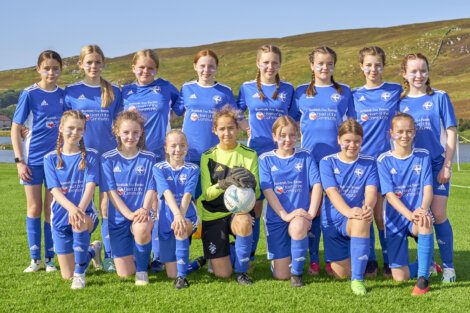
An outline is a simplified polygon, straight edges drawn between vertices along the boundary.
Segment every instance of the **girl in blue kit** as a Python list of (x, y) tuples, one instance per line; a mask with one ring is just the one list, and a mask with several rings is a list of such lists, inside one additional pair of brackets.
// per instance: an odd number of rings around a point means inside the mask
[[(263, 45), (257, 51), (256, 61), (257, 69), (257, 74), (255, 80), (243, 83), (240, 89), (237, 103), (242, 112), (248, 109), (249, 114), (248, 125), (241, 123), (241, 127), (246, 129), (249, 134), (247, 146), (256, 151), (258, 155), (276, 148), (276, 145), (272, 137), (272, 127), (276, 119), (282, 115), (287, 115), (293, 99), (294, 88), (291, 84), (280, 80), (279, 72), (282, 60), (280, 49), (276, 46), (270, 45)], [(254, 257), (259, 239), (260, 227), (260, 217), (262, 209), (262, 199), (256, 203), (254, 210), (256, 219), (253, 230), (253, 235), (252, 260)]]
[[(433, 180), (430, 153), (425, 149), (413, 148), (413, 140), (417, 134), (414, 120), (409, 114), (399, 113), (393, 118), (390, 133), (393, 139), (393, 149), (380, 155), (377, 161), (382, 194), (386, 195), (387, 203), (385, 211), (385, 228), (388, 247), (388, 254), (393, 280), (402, 281), (415, 277), (419, 277), (411, 295), (420, 295), (429, 291), (428, 277), (429, 273), (429, 265), (432, 259), (434, 246), (433, 229), (433, 220), (430, 208), (433, 195)], [(418, 239), (418, 264), (408, 262), (408, 236), (412, 236)]]
[(316, 216), (321, 202), (322, 190), (317, 166), (308, 150), (301, 148), (295, 148), (298, 131), (298, 127), (294, 120), (287, 116), (282, 116), (277, 119), (272, 128), (272, 135), (279, 148), (261, 155), (259, 159), (259, 171), (261, 188), (268, 202), (265, 218), (266, 235), (267, 241), (268, 259), (272, 261), (272, 271), (275, 279), (290, 279), (293, 287), (303, 287), (302, 275), (308, 246), (308, 232), (311, 226), (311, 222)]
[[(382, 153), (390, 150), (390, 140), (388, 132), (391, 124), (391, 120), (398, 110), (398, 103), (402, 89), (400, 85), (395, 83), (383, 82), (382, 75), (386, 62), (386, 56), (384, 51), (380, 47), (374, 46), (362, 48), (359, 53), (359, 65), (365, 77), (366, 82), (364, 86), (354, 89), (353, 92), (354, 105), (357, 116), (357, 120), (363, 128), (364, 134), (364, 138), (360, 153), (376, 158)], [(390, 278), (391, 274), (388, 262), (386, 241), (384, 236), (383, 215), (383, 199), (379, 191), (376, 205), (374, 209), (374, 217), (378, 230), (383, 255), (384, 265), (383, 275)], [(375, 250), (375, 238), (373, 227), (371, 227), (371, 251), (366, 270), (366, 276), (376, 276), (377, 270), (377, 260)]]
[[(83, 70), (85, 75), (83, 81), (70, 85), (65, 88), (65, 108), (68, 109), (80, 110), (87, 117), (87, 127), (84, 135), (84, 139), (86, 147), (96, 149), (100, 155), (116, 147), (116, 141), (112, 132), (112, 124), (117, 115), (122, 109), (121, 92), (117, 86), (112, 85), (101, 76), (105, 63), (105, 58), (103, 53), (99, 46), (93, 45), (87, 45), (82, 48), (80, 52), (78, 64), (81, 70)], [(103, 263), (105, 271), (115, 271), (114, 266), (111, 259), (109, 239), (107, 222), (108, 222), (107, 216), (108, 199), (104, 193), (100, 191), (100, 210), (103, 218), (101, 229), (105, 253), (105, 259)]]
[[(300, 121), (300, 130), (302, 135), (301, 142), (301, 147), (311, 150), (317, 166), (324, 156), (340, 151), (337, 145), (337, 130), (342, 121), (349, 117), (355, 117), (353, 102), (350, 89), (348, 86), (338, 83), (333, 79), (333, 75), (337, 58), (335, 51), (328, 47), (321, 46), (314, 49), (309, 56), (310, 66), (312, 73), (312, 81), (296, 88), (294, 101), (289, 114), (297, 121)], [(309, 272), (314, 275), (318, 275), (320, 270), (318, 253), (320, 238), (320, 218), (315, 218), (312, 223), (311, 233), (309, 234), (310, 266)], [(329, 270), (328, 263), (327, 270)]]
[[(57, 52), (46, 50), (39, 55), (36, 71), (42, 76), (40, 81), (25, 89), (20, 95), (13, 119), (11, 137), (20, 183), (24, 185), (27, 203), (26, 229), (31, 262), (24, 272), (36, 272), (42, 268), (41, 259), (41, 215), (44, 210), (44, 234), (45, 266), (46, 272), (55, 271), (53, 242), (51, 233), (50, 214), (50, 205), (52, 198), (50, 192), (46, 189), (44, 203), (42, 196), (42, 186), (45, 180), (43, 161), (44, 155), (54, 149), (54, 144), (57, 138), (59, 122), (63, 112), (63, 90), (57, 86), (57, 80), (61, 74), (62, 60)], [(21, 138), (21, 126), (27, 127), (29, 131), (25, 139)]]
[(450, 187), (451, 170), (452, 160), (456, 147), (456, 119), (453, 107), (448, 94), (443, 91), (432, 89), (429, 78), (429, 63), (424, 55), (419, 53), (406, 55), (401, 66), (401, 72), (404, 79), (404, 90), (401, 96), (399, 111), (410, 114), (414, 118), (416, 125), (415, 147), (428, 150), (431, 158), (433, 181), (433, 197), (431, 208), (434, 218), (434, 226), (443, 266), (442, 282), (454, 282), (456, 278), (453, 261), (453, 233), (451, 225), (448, 219), (446, 210)]
[[(167, 132), (170, 128), (170, 117), (172, 108), (176, 104), (179, 93), (175, 86), (168, 81), (161, 78), (154, 79), (159, 69), (159, 59), (157, 54), (153, 50), (145, 49), (137, 52), (133, 58), (132, 67), (136, 80), (134, 84), (125, 85), (122, 89), (122, 93), (124, 110), (136, 110), (142, 115), (145, 121), (146, 148), (156, 155), (156, 162), (164, 161), (164, 139)], [(153, 258), (151, 266), (152, 271), (159, 271), (163, 270), (163, 266), (158, 259), (159, 254), (158, 231), (158, 223), (155, 223), (152, 235), (152, 242)]]
[(189, 259), (189, 237), (197, 228), (199, 220), (194, 202), (193, 203), (195, 189), (199, 178), (200, 171), (197, 165), (184, 161), (188, 149), (186, 137), (182, 131), (178, 130), (172, 130), (166, 135), (165, 144), (165, 151), (167, 156), (167, 160), (156, 164), (153, 169), (153, 173), (157, 187), (157, 191), (161, 200), (159, 215), (159, 225), (160, 261), (165, 263), (165, 267), (168, 277), (175, 279), (174, 286), (178, 289), (190, 287), (186, 277), (188, 273)]
[(363, 130), (360, 124), (354, 119), (348, 119), (339, 126), (337, 142), (341, 148), (340, 152), (324, 157), (320, 162), (320, 172), (322, 184), (326, 194), (323, 204), (321, 215), (325, 252), (325, 259), (330, 262), (333, 273), (337, 278), (351, 277), (351, 289), (355, 295), (365, 295), (367, 291), (364, 285), (364, 277), (370, 249), (370, 226), (373, 216), (373, 208), (376, 202), (378, 179), (375, 161), (373, 157), (359, 154), (363, 138)]
[(113, 130), (118, 144), (117, 148), (107, 152), (102, 157), (102, 190), (108, 193), (110, 199), (109, 212), (109, 233), (112, 253), (116, 267), (117, 274), (121, 277), (126, 277), (135, 274), (135, 284), (139, 286), (148, 285), (148, 267), (151, 250), (151, 235), (153, 224), (150, 214), (152, 199), (155, 194), (155, 186), (152, 174), (152, 168), (155, 163), (155, 154), (144, 150), (145, 145), (144, 120), (136, 111), (125, 111), (120, 113), (114, 124)]
[(52, 230), (54, 241), (54, 248), (58, 256), (62, 277), (67, 280), (73, 277), (71, 289), (80, 289), (85, 287), (85, 272), (91, 259), (93, 261), (95, 268), (101, 266), (101, 242), (96, 241), (90, 246), (90, 236), (98, 224), (98, 215), (93, 203), (94, 190), (99, 181), (99, 157), (94, 149), (85, 149), (83, 135), (85, 128), (86, 117), (80, 111), (73, 110), (64, 112), (60, 124), (56, 150), (51, 152), (44, 157), (44, 166), (47, 185), (54, 198), (52, 205)]

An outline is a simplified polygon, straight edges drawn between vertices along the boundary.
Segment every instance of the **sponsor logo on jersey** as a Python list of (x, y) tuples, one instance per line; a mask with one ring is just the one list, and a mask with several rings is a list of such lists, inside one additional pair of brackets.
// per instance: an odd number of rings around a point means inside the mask
[(285, 92), (281, 92), (280, 94), (279, 92), (278, 98), (283, 102), (285, 102), (287, 98), (287, 94)]
[(424, 110), (431, 110), (433, 106), (433, 103), (430, 101), (426, 101), (428, 102), (425, 102), (422, 106)]
[(390, 174), (395, 175), (397, 174), (397, 170), (394, 168), (393, 167), (390, 171)]
[(87, 99), (84, 94), (81, 94), (78, 98), (79, 100), (83, 100)]
[(152, 91), (155, 93), (160, 93), (161, 91), (161, 90), (160, 86), (156, 86), (152, 88)]
[(183, 173), (183, 174), (180, 175), (178, 179), (183, 185), (185, 183), (187, 179), (187, 175)]
[(211, 241), (208, 247), (208, 249), (211, 254), (215, 254), (217, 250), (216, 246)]
[(197, 99), (197, 98), (196, 94), (191, 94), (193, 95), (190, 95), (189, 99)]
[(125, 191), (124, 188), (120, 187), (118, 189), (117, 187), (117, 192), (119, 196), (120, 196), (124, 195)]
[(363, 95), (357, 100), (361, 102), (362, 102), (366, 100), (366, 99)]
[(445, 191), (446, 191), (446, 188), (444, 184), (441, 184), (438, 188), (438, 190)]
[(141, 165), (139, 165), (138, 167), (137, 165), (135, 172), (139, 175), (143, 175), (145, 172), (145, 167)]
[(220, 165), (214, 170), (216, 171), (220, 171), (218, 172), (223, 171), (224, 171), (223, 167)]
[(259, 99), (260, 98), (260, 94), (257, 92), (251, 96), (253, 97), (251, 98), (258, 98)]
[(383, 92), (381, 95), (381, 99), (384, 101), (388, 101), (391, 97), (391, 96), (390, 92)]
[(342, 96), (340, 94), (336, 93), (335, 93), (331, 95), (330, 98), (333, 102), (337, 103), (338, 102), (342, 99)]
[(421, 172), (422, 168), (420, 164), (416, 164), (415, 166), (414, 164), (413, 170), (418, 176)]
[(214, 97), (212, 98), (215, 104), (219, 104), (222, 100), (222, 97), (219, 95), (214, 95), (216, 96), (212, 96)]
[(47, 129), (48, 128), (52, 128), (55, 127), (55, 123), (52, 121), (47, 121), (46, 124)]
[(192, 113), (190, 116), (191, 121), (197, 121), (198, 120), (198, 116), (197, 113)]
[(264, 113), (262, 112), (257, 112), (256, 114), (256, 118), (259, 120), (263, 120), (264, 116)]
[(40, 105), (43, 106), (48, 106), (48, 102), (45, 100), (43, 100)]
[(358, 178), (359, 176), (359, 178), (363, 176), (364, 173), (363, 169), (359, 168), (358, 168), (356, 169), (355, 169), (354, 173)]
[(66, 194), (68, 190), (68, 188), (64, 186), (65, 187), (61, 187), (61, 192), (64, 194)]
[(310, 112), (309, 115), (309, 119), (312, 120), (316, 120), (317, 118), (317, 114), (314, 112)]
[(276, 194), (277, 193), (278, 194), (282, 194), (284, 191), (283, 187), (281, 186), (276, 186), (274, 190)]
[(334, 169), (334, 174), (339, 175), (340, 174), (340, 170), (337, 168)]
[(395, 195), (399, 198), (401, 198), (403, 196), (403, 192), (399, 190), (397, 191), (395, 191)]
[(85, 114), (86, 119), (88, 122), (91, 118), (89, 114)]
[(137, 110), (136, 106), (135, 106), (131, 105), (133, 106), (129, 106), (128, 111), (132, 111), (137, 112)]
[(278, 167), (277, 169), (276, 165), (274, 165), (271, 167), (271, 171), (278, 171)]
[(303, 164), (301, 162), (297, 162), (299, 163), (296, 163), (294, 167), (295, 167), (295, 169), (299, 172), (301, 172), (303, 168)]
[(367, 114), (363, 113), (360, 115), (361, 120), (364, 121), (368, 121), (369, 118)]
[(409, 111), (410, 110), (408, 106), (405, 106), (404, 110), (403, 108), (403, 113), (405, 113)]
[(113, 168), (113, 172), (116, 173), (120, 173), (121, 171), (120, 167), (117, 165)]

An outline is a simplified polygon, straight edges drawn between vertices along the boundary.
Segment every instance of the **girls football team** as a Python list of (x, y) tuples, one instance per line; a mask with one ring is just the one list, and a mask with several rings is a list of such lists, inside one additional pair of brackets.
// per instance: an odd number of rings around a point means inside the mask
[[(24, 272), (35, 272), (41, 269), (41, 215), (44, 210), (45, 268), (47, 272), (55, 271), (54, 256), (57, 252), (62, 278), (72, 280), (72, 289), (85, 288), (85, 272), (90, 262), (97, 268), (102, 267), (101, 250), (104, 246), (104, 268), (123, 277), (135, 275), (135, 285), (147, 285), (150, 256), (153, 249), (155, 265), (163, 266), (177, 289), (189, 287), (187, 275), (208, 260), (210, 273), (226, 279), (235, 271), (237, 283), (246, 285), (254, 283), (248, 273), (259, 240), (260, 216), (263, 211), (268, 257), (274, 279), (290, 279), (292, 287), (301, 287), (307, 251), (310, 255), (309, 274), (320, 274), (319, 244), (322, 231), (327, 272), (337, 278), (350, 277), (353, 294), (367, 294), (364, 277), (377, 275), (373, 219), (377, 225), (384, 263), (383, 274), (399, 281), (418, 278), (411, 295), (425, 294), (429, 289), (430, 267), (433, 263), (434, 235), (435, 231), (443, 266), (443, 282), (454, 282), (456, 278), (453, 262), (453, 233), (446, 211), (451, 175), (451, 163), (456, 145), (456, 118), (449, 96), (444, 92), (430, 88), (428, 59), (420, 53), (406, 55), (401, 66), (403, 86), (381, 80), (386, 58), (383, 49), (373, 46), (359, 51), (359, 65), (365, 77), (365, 86), (353, 89), (332, 79), (338, 55), (330, 47), (316, 47), (309, 56), (312, 80), (296, 89), (289, 83), (280, 80), (281, 52), (277, 46), (265, 45), (258, 49), (256, 59), (257, 79), (242, 84), (237, 102), (230, 88), (215, 80), (219, 59), (212, 50), (200, 50), (192, 62), (198, 79), (184, 84), (180, 92), (168, 81), (155, 77), (159, 68), (159, 58), (153, 50), (141, 50), (134, 55), (132, 66), (136, 81), (119, 89), (101, 77), (106, 60), (102, 51), (96, 44), (82, 47), (78, 64), (84, 73), (84, 80), (61, 89), (56, 84), (62, 70), (62, 60), (56, 52), (47, 50), (40, 54), (36, 68), (42, 79), (22, 92), (14, 115), (11, 135), (20, 182), (25, 188), (27, 209), (26, 226), (31, 262)], [(231, 213), (224, 205), (224, 191), (231, 185), (252, 189), (258, 200), (250, 213)], [(202, 217), (202, 238), (204, 257), (193, 266), (189, 259), (191, 237), (200, 223)], [(100, 189), (101, 232), (103, 241), (89, 241), (99, 221), (93, 201), (96, 186)], [(408, 235), (416, 239), (418, 247), (417, 262), (408, 262)], [(170, 117), (184, 114), (183, 130), (170, 130)], [(248, 146), (237, 142), (239, 129), (248, 131)], [(43, 203), (42, 184), (46, 189)], [(300, 148), (296, 140), (301, 134)]]

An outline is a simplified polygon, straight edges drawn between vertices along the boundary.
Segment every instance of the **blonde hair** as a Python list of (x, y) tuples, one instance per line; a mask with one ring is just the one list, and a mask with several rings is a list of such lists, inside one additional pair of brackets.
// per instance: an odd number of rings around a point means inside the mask
[[(86, 125), (86, 117), (81, 111), (77, 110), (70, 110), (64, 112), (61, 118), (59, 128), (63, 126), (65, 122), (69, 119), (77, 119), (82, 121), (84, 126)], [(59, 161), (56, 167), (58, 169), (63, 169), (63, 161), (61, 151), (64, 142), (63, 135), (61, 131), (59, 131), (56, 147), (56, 152)], [(79, 146), (81, 154), (81, 160), (79, 164), (79, 170), (84, 170), (86, 167), (86, 152), (83, 135), (79, 142)]]
[(346, 120), (339, 126), (338, 131), (338, 137), (340, 137), (346, 134), (353, 133), (351, 134), (357, 135), (363, 138), (363, 130), (362, 126), (358, 123), (356, 119), (355, 119), (350, 118)]
[[(407, 67), (409, 59), (410, 60), (415, 60), (420, 59), (425, 61), (428, 71), (429, 69), (429, 63), (427, 59), (423, 54), (419, 53), (413, 53), (405, 56), (401, 64), (401, 74), (406, 74)], [(406, 78), (402, 78), (404, 79), (403, 84), (403, 91), (400, 96), (400, 100), (401, 99), (407, 96), (409, 92), (410, 86), (408, 81)], [(430, 80), (429, 76), (426, 82), (426, 94), (431, 95), (432, 95), (434, 91), (433, 91)]]
[(144, 49), (139, 51), (138, 51), (134, 54), (132, 62), (132, 65), (135, 65), (137, 62), (139, 58), (146, 57), (150, 58), (155, 64), (157, 70), (159, 67), (159, 58), (157, 54), (154, 50), (148, 49)]
[[(108, 108), (110, 104), (114, 101), (115, 97), (113, 87), (111, 83), (104, 79), (105, 78), (100, 77), (101, 95), (101, 108)], [(105, 57), (103, 52), (99, 46), (95, 45), (87, 45), (81, 48), (79, 59), (79, 63), (82, 64), (84, 59), (87, 54), (97, 53), (101, 56), (103, 64), (105, 63)]]
[(232, 118), (238, 129), (239, 127), (238, 119), (239, 113), (239, 112), (230, 105), (226, 103), (221, 109), (216, 111), (213, 116), (213, 129), (216, 129), (218, 120), (222, 117), (227, 117)]
[[(282, 58), (281, 51), (278, 46), (270, 45), (262, 45), (259, 49), (258, 47), (256, 60), (259, 61), (263, 53), (267, 53), (271, 52), (277, 55), (278, 55), (280, 63), (282, 63)], [(261, 86), (261, 72), (259, 68), (257, 69), (256, 82), (256, 83), (259, 94), (261, 101), (265, 101), (266, 97), (263, 92)], [(276, 88), (272, 96), (272, 100), (276, 100), (277, 98), (280, 85), (280, 78), (279, 73), (277, 73), (275, 78), (276, 82)]]
[[(187, 138), (184, 132), (180, 129), (172, 129), (166, 134), (165, 139), (165, 148), (169, 137), (172, 135), (178, 135), (182, 137), (186, 146), (187, 147), (188, 147), (188, 143)], [(165, 150), (165, 155), (167, 162), (169, 159), (169, 155), (168, 155)]]
[(289, 116), (285, 115), (282, 115), (277, 118), (272, 127), (272, 134), (276, 135), (276, 131), (277, 133), (278, 129), (282, 129), (283, 127), (290, 126), (294, 127), (295, 130), (297, 134), (299, 130), (299, 128), (297, 124), (294, 119)]
[(142, 116), (136, 111), (123, 111), (119, 113), (113, 125), (113, 133), (116, 139), (118, 147), (118, 151), (122, 147), (122, 143), (121, 139), (119, 135), (119, 129), (123, 121), (133, 121), (137, 123), (141, 128), (142, 133), (137, 144), (137, 148), (143, 150), (145, 149), (145, 135), (144, 124), (145, 122)]
[(370, 55), (377, 56), (381, 58), (382, 64), (384, 67), (386, 64), (386, 56), (384, 50), (377, 46), (369, 46), (371, 47), (366, 47), (362, 48), (359, 52), (359, 60), (360, 64), (363, 64), (365, 56)]
[[(332, 49), (326, 46), (322, 46), (314, 49), (309, 55), (309, 60), (311, 64), (313, 64), (315, 59), (315, 55), (318, 54), (328, 54), (332, 56), (334, 60), (334, 64), (336, 64), (337, 60), (337, 56), (335, 51)], [(315, 72), (313, 69), (312, 72), (311, 81), (306, 91), (307, 97), (311, 97), (315, 96), (317, 92), (315, 88)], [(331, 81), (339, 94), (342, 94), (342, 89), (340, 85), (336, 82), (334, 81), (333, 74), (331, 77)]]

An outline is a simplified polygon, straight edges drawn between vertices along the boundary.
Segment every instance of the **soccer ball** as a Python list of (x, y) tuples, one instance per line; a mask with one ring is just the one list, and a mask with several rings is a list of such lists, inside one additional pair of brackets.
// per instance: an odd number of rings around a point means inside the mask
[(254, 192), (252, 188), (240, 188), (234, 185), (230, 185), (226, 190), (224, 194), (224, 202), (226, 209), (232, 213), (246, 213), (250, 212), (253, 208), (256, 201), (256, 197)]

